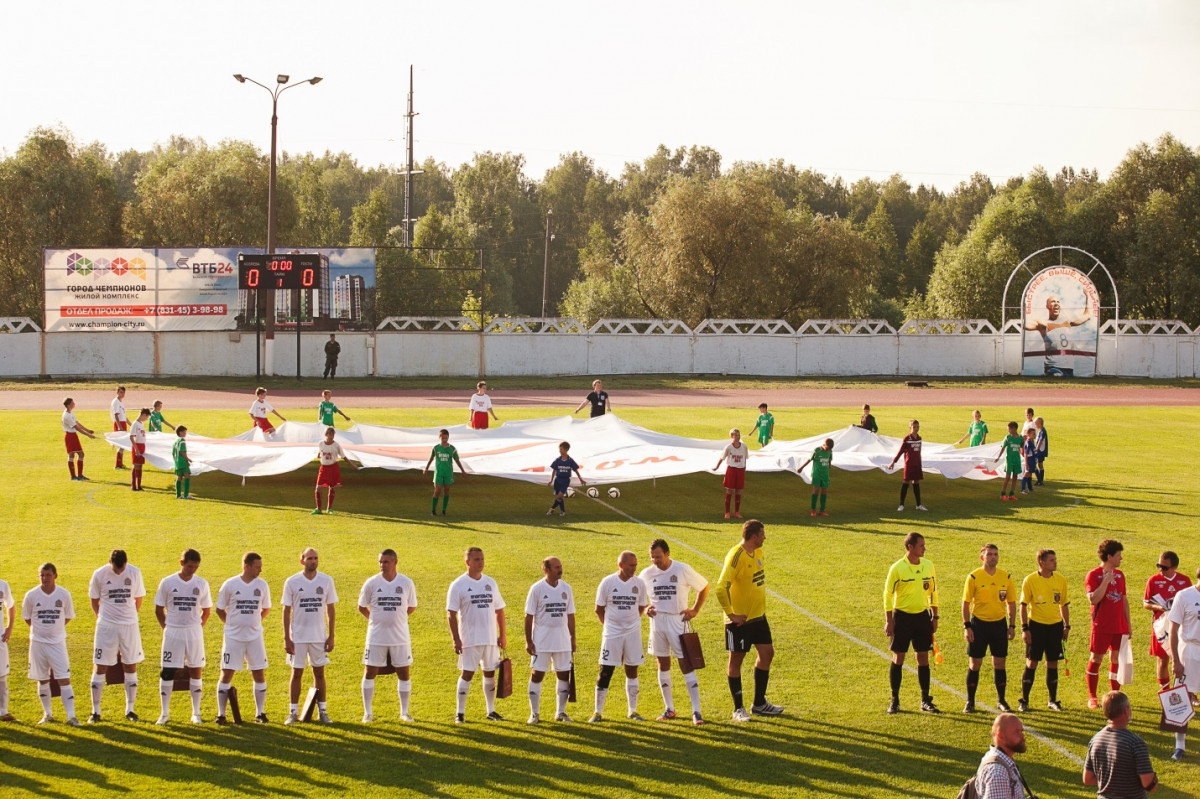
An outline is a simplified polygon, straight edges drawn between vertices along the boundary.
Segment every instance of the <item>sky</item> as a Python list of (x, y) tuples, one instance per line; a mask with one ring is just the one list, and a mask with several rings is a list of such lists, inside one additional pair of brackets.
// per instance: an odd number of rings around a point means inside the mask
[(149, 149), (173, 135), (248, 141), (269, 152), (271, 100), (264, 89), (232, 79), (239, 72), (271, 86), (277, 74), (323, 82), (289, 89), (279, 100), (279, 148), (290, 153), (346, 151), (364, 166), (403, 166), (409, 65), (415, 72), (415, 155), (456, 167), (483, 151), (523, 153), (528, 177), (539, 181), (564, 153), (581, 151), (613, 177), (657, 148), (708, 145), (722, 154), (723, 163), (777, 159), (852, 182), (865, 176), (881, 181), (892, 175), (949, 190), (978, 170), (1000, 182), (1040, 166), (1096, 169), (1106, 178), (1130, 148), (1169, 132), (1191, 147), (1200, 146), (1200, 4), (1192, 0), (796, 0), (792, 2), (640, 0), (606, 2), (337, 2), (243, 0), (20, 3), (4, 3), (6, 76), (0, 80), (0, 153), (11, 155), (36, 126), (63, 126), (80, 142), (100, 141), (112, 152)]

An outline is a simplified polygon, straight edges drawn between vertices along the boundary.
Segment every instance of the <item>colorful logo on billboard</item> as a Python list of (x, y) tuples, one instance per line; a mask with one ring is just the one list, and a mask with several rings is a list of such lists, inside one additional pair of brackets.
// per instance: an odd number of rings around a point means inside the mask
[(109, 276), (128, 277), (136, 276), (144, 282), (147, 278), (147, 267), (143, 258), (135, 257), (128, 259), (120, 257), (110, 259), (103, 257), (99, 257), (92, 259), (72, 251), (67, 258), (67, 275), (90, 276), (100, 278)]

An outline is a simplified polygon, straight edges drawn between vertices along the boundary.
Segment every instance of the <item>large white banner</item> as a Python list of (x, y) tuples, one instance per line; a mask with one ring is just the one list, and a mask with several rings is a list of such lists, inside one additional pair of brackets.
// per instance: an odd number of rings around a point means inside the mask
[[(703, 440), (663, 434), (627, 423), (611, 413), (594, 419), (558, 418), (509, 422), (485, 431), (458, 426), (447, 428), (467, 473), (547, 484), (551, 462), (558, 457), (558, 442), (569, 441), (571, 457), (581, 465), (580, 472), (589, 483), (612, 484), (712, 471), (728, 440)], [(287, 421), (269, 438), (256, 428), (229, 439), (210, 439), (188, 432), (188, 450), (194, 474), (216, 470), (240, 476), (269, 476), (301, 469), (317, 457), (317, 444), (323, 437), (325, 425)], [(764, 448), (750, 450), (747, 469), (752, 472), (796, 471), (828, 437), (834, 440), (833, 466), (852, 471), (879, 469), (890, 474), (903, 469), (903, 461), (889, 468), (902, 440), (851, 427), (792, 441), (774, 441)], [(440, 428), (403, 428), (357, 424), (336, 434), (348, 458), (363, 466), (397, 470), (424, 468)], [(925, 441), (922, 448), (923, 471), (948, 477), (984, 480), (998, 477), (994, 460), (1001, 453), (1001, 443), (957, 450), (953, 445)], [(147, 433), (146, 458), (153, 466), (172, 471), (171, 449), (176, 436), (166, 433)], [(106, 433), (108, 442), (129, 450), (129, 433)], [(811, 483), (811, 465), (799, 475)]]

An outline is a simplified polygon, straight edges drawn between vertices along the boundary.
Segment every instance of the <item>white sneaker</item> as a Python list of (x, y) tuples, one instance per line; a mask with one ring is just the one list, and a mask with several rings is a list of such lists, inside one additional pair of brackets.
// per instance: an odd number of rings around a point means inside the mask
[(732, 718), (733, 722), (743, 723), (751, 721), (751, 717), (745, 708), (738, 708), (733, 711)]
[(928, 511), (928, 509), (923, 505), (918, 505), (916, 509), (919, 511)]
[(290, 712), (284, 722), (285, 725), (291, 725), (295, 724), (299, 722), (298, 714), (295, 712)]
[(362, 724), (369, 724), (374, 721), (373, 714), (371, 713), (364, 713), (362, 720)]
[(199, 715), (192, 715), (190, 719), (190, 723), (195, 724), (203, 724), (204, 722), (203, 718)]
[(537, 713), (532, 713), (529, 717), (527, 721), (527, 725), (536, 725), (540, 723), (540, 715)]
[(67, 718), (65, 723), (69, 726), (77, 727), (81, 726), (80, 722), (76, 717), (72, 716), (72, 717)]
[(333, 723), (332, 720), (326, 711), (320, 711), (319, 716), (319, 722), (322, 724), (329, 725)]
[(414, 719), (409, 713), (402, 713), (400, 716), (401, 721), (407, 723), (413, 723)]
[(169, 715), (164, 714), (159, 717), (155, 723), (156, 725), (163, 726), (167, 725), (169, 723), (170, 719)]
[(905, 506), (903, 505), (899, 505), (897, 509), (898, 512), (903, 512), (905, 508)]
[(49, 724), (54, 722), (54, 718), (49, 714), (45, 714), (36, 724), (41, 725)]
[(572, 721), (570, 717), (564, 712), (558, 713), (555, 717), (555, 722), (567, 723), (571, 723)]

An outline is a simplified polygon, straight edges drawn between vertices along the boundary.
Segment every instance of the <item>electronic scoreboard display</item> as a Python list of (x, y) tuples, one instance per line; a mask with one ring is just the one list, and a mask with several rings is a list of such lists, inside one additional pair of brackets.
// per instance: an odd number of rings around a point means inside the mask
[(238, 289), (309, 289), (317, 287), (317, 276), (320, 265), (320, 254), (305, 253), (307, 254), (238, 254), (239, 280)]

